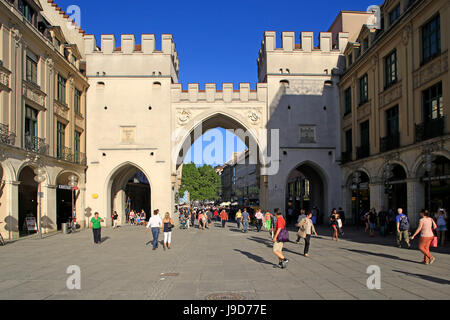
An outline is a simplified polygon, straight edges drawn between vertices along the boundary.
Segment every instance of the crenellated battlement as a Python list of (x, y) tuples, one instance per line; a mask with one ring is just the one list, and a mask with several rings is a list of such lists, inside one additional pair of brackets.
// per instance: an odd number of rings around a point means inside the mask
[[(161, 34), (161, 50), (156, 50), (156, 42), (154, 34), (141, 34), (141, 44), (136, 44), (136, 39), (134, 34), (122, 34), (119, 42), (113, 34), (101, 34), (101, 47), (97, 47), (97, 40), (94, 35), (84, 34), (85, 48), (85, 53), (89, 60), (94, 62), (88, 66), (96, 66), (88, 71), (91, 75), (97, 73), (108, 75), (171, 75), (174, 82), (177, 82), (179, 70), (179, 60), (172, 34)], [(125, 69), (119, 68), (117, 64), (120, 60), (120, 64), (129, 66)]]
[(267, 83), (257, 83), (257, 90), (250, 90), (250, 83), (239, 83), (239, 90), (235, 90), (232, 83), (222, 83), (222, 90), (217, 90), (217, 84), (211, 83), (205, 84), (205, 90), (199, 90), (199, 84), (195, 83), (190, 83), (187, 90), (182, 90), (182, 84), (172, 84), (171, 90), (172, 102), (212, 102), (210, 103), (221, 101), (226, 103), (239, 102), (249, 102), (254, 101), (263, 102), (267, 101)]

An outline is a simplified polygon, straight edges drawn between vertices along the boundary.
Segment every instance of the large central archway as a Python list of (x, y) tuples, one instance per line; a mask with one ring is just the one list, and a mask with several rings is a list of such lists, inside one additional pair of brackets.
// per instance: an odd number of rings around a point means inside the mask
[(119, 224), (128, 223), (128, 216), (130, 211), (140, 212), (144, 210), (147, 222), (152, 211), (151, 198), (151, 189), (150, 180), (143, 170), (133, 163), (126, 163), (115, 169), (111, 176), (110, 176), (107, 189), (109, 198), (107, 205), (107, 212), (110, 216), (115, 210), (119, 216), (118, 221)]

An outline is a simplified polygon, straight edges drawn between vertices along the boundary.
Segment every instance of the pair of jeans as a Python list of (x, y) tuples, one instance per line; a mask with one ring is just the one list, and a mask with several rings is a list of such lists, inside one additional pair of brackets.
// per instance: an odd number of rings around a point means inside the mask
[(307, 235), (305, 239), (304, 237), (305, 242), (304, 249), (304, 253), (305, 255), (309, 253), (310, 243), (311, 235)]
[(430, 247), (432, 240), (433, 242), (434, 237), (421, 237), (419, 241), (419, 249), (424, 255), (424, 262), (428, 263), (433, 256), (431, 255), (430, 251)]
[(95, 243), (101, 243), (101, 228), (97, 229), (93, 229), (94, 244)]
[(222, 228), (225, 228), (227, 220), (226, 222), (226, 220), (222, 220)]
[(262, 221), (261, 219), (257, 219), (256, 223), (257, 231), (257, 232), (261, 232), (260, 231), (262, 227)]
[(244, 232), (247, 232), (248, 228), (249, 225), (248, 220), (244, 220), (243, 223)]
[(236, 220), (237, 224), (237, 228), (240, 229), (241, 221), (242, 220), (238, 219)]
[(386, 233), (386, 227), (385, 225), (381, 225), (380, 228), (380, 235), (384, 237)]
[(160, 228), (151, 228), (152, 233), (153, 237), (153, 247), (154, 249), (158, 247), (158, 241), (160, 230)]

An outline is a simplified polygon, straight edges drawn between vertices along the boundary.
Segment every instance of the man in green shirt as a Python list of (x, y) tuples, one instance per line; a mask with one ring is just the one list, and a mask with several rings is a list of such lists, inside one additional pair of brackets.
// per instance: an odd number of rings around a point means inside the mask
[(101, 223), (105, 221), (103, 219), (99, 217), (99, 213), (97, 212), (95, 212), (94, 217), (91, 219), (90, 224), (90, 229), (91, 227), (93, 231), (94, 241), (95, 244), (100, 244), (101, 242)]

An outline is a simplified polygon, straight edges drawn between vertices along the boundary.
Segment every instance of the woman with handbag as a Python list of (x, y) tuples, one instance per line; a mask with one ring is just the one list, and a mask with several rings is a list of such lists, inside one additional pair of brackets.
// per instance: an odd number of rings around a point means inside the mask
[(419, 249), (424, 255), (424, 259), (423, 263), (427, 265), (434, 263), (435, 259), (430, 252), (430, 247), (435, 238), (433, 230), (437, 230), (437, 226), (433, 219), (430, 217), (430, 213), (427, 209), (426, 211), (422, 210), (420, 214), (421, 214), (422, 218), (420, 221), (418, 229), (415, 233), (411, 238), (412, 241), (419, 233), (421, 233), (421, 237), (419, 241)]
[(298, 225), (299, 227), (298, 236), (304, 239), (305, 243), (304, 251), (304, 255), (305, 257), (309, 257), (310, 240), (311, 238), (312, 233), (314, 233), (317, 238), (318, 235), (313, 224), (312, 219), (313, 214), (310, 211), (306, 217), (307, 218), (303, 218)]
[(170, 244), (171, 246), (172, 230), (173, 226), (174, 228), (174, 222), (171, 218), (169, 212), (166, 212), (165, 217), (163, 220), (164, 236), (164, 242), (163, 247), (165, 251), (166, 247), (169, 249), (171, 249)]

